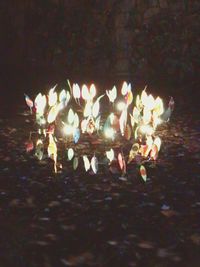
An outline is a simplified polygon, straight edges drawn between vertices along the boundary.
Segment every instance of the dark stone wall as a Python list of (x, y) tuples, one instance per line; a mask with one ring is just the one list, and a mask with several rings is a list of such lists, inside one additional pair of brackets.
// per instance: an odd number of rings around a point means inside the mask
[(175, 0), (171, 1), (167, 0), (109, 0), (105, 1), (97, 0), (81, 0), (77, 1), (67, 0), (24, 0), (0, 1), (0, 28), (2, 35), (0, 47), (2, 56), (1, 65), (32, 67), (30, 66), (49, 68), (59, 71), (63, 70), (70, 75), (79, 75), (91, 77), (96, 75), (107, 76), (132, 77), (137, 80), (167, 80), (171, 82), (177, 81), (182, 82), (194, 80), (199, 70), (199, 47), (200, 39), (198, 34), (200, 23), (199, 13), (200, 9), (200, 1)]

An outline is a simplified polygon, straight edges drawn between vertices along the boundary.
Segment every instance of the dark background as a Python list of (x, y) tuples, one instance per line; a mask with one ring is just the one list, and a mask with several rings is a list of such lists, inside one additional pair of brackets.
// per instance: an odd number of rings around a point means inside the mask
[(103, 91), (114, 83), (119, 84), (125, 79), (130, 81), (136, 86), (142, 87), (147, 83), (152, 91), (157, 91), (162, 95), (171, 95), (183, 97), (191, 96), (191, 91), (195, 100), (198, 93), (200, 61), (200, 38), (199, 34), (200, 18), (199, 14), (200, 8), (199, 1), (176, 0), (172, 1), (162, 0), (121, 0), (109, 0), (105, 1), (97, 0), (45, 0), (41, 1), (37, 0), (0, 1), (0, 29), (1, 35), (0, 50), (1, 54), (0, 61), (0, 68), (1, 108), (15, 106), (16, 102), (21, 105), (23, 98), (24, 91), (32, 96), (38, 92), (47, 89), (57, 83), (63, 84), (68, 77), (71, 81), (88, 82), (95, 81)]
[[(200, 262), (200, 138), (199, 93), (200, 39), (199, 33), (200, 25), (200, 0), (46, 0), (0, 0), (0, 171), (0, 267), (60, 267), (64, 266), (85, 267), (91, 266), (104, 267), (200, 267)], [(113, 173), (105, 161), (104, 152), (112, 145), (116, 156), (119, 151), (128, 156), (132, 140), (128, 143), (122, 139), (116, 139), (114, 146), (109, 141), (102, 142), (101, 136), (93, 135), (89, 138), (82, 136), (80, 142), (72, 146), (79, 159), (78, 169), (74, 172), (72, 161), (67, 160), (67, 150), (70, 144), (66, 141), (58, 139), (58, 164), (63, 163), (63, 171), (55, 175), (53, 171), (53, 161), (45, 157), (40, 163), (35, 157), (35, 150), (26, 153), (27, 144), (36, 143), (37, 138), (43, 137), (35, 132), (34, 116), (29, 115), (29, 110), (24, 101), (24, 91), (33, 99), (38, 92), (46, 92), (58, 82), (60, 90), (65, 84), (67, 78), (73, 82), (88, 83), (95, 82), (100, 90), (106, 90), (114, 84), (119, 85), (126, 79), (132, 82), (133, 90), (141, 90), (147, 83), (149, 92), (162, 97), (166, 108), (170, 95), (175, 98), (175, 108), (169, 123), (163, 124), (157, 133), (162, 138), (162, 147), (157, 161), (144, 163), (147, 170), (147, 183), (142, 180), (139, 169), (141, 163), (139, 158), (127, 165), (127, 173), (124, 178), (120, 171)], [(83, 153), (91, 157), (96, 154), (100, 164), (98, 174), (94, 176), (85, 171), (81, 157)], [(44, 140), (45, 147), (48, 140)], [(31, 137), (30, 132), (34, 131)]]

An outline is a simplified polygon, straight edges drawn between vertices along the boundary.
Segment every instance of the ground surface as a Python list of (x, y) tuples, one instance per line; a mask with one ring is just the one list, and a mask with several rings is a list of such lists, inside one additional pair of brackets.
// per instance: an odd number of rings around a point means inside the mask
[(69, 266), (123, 266), (171, 267), (175, 266), (188, 267), (200, 267), (200, 261), (200, 118), (188, 110), (177, 108), (174, 113), (170, 123), (162, 132), (163, 146), (157, 164), (147, 166), (148, 180), (145, 184), (138, 174), (137, 166), (130, 168), (126, 179), (119, 179), (120, 175), (113, 175), (106, 171), (100, 171), (96, 176), (90, 176), (79, 170), (74, 173), (70, 170), (55, 176), (48, 164), (40, 164), (30, 156), (26, 154), (24, 143), (28, 137), (28, 130), (29, 124), (24, 122), (26, 118), (17, 112), (12, 114), (10, 118), (3, 118), (0, 122), (0, 136), (1, 140), (0, 157), (0, 251), (0, 267), (31, 267), (42, 266), (46, 267)]

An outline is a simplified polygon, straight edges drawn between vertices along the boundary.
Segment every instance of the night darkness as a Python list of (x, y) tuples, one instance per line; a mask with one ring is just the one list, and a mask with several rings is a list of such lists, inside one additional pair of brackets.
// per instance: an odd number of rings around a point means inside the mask
[[(200, 267), (200, 129), (199, 104), (200, 38), (199, 34), (200, 20), (200, 4), (198, 0), (121, 0), (9, 0), (0, 2), (0, 155), (0, 266), (5, 267), (109, 266), (120, 267)], [(71, 85), (75, 83), (88, 85), (95, 84), (99, 95), (106, 95), (100, 100), (102, 105), (100, 109), (101, 119), (106, 121), (102, 131), (108, 127), (108, 112), (114, 112), (115, 104), (108, 101), (108, 91), (116, 85), (119, 95), (123, 82), (131, 83), (132, 89), (119, 96), (120, 100), (129, 101), (133, 94), (134, 104), (137, 95), (147, 86), (146, 93), (162, 97), (165, 110), (160, 116), (164, 123), (158, 127), (156, 133), (162, 141), (161, 149), (155, 162), (150, 155), (144, 161), (142, 151), (128, 164), (129, 152), (136, 141), (144, 150), (144, 137), (135, 137), (132, 128), (125, 125), (125, 135), (108, 142), (105, 137), (92, 132), (98, 116), (91, 114), (95, 119), (88, 119), (88, 127), (84, 136), (77, 131), (73, 135), (78, 141), (64, 139), (60, 131), (67, 119), (66, 113), (48, 123), (48, 128), (40, 123), (50, 112), (50, 107), (46, 114), (39, 114), (37, 105), (32, 102), (39, 92), (48, 96), (45, 100), (49, 101), (48, 90), (57, 84), (56, 91), (70, 90), (69, 80)], [(47, 147), (52, 135), (59, 152), (56, 164), (52, 154), (48, 159)], [(75, 111), (77, 105), (77, 115), (81, 118), (81, 109), (86, 101), (82, 90), (82, 97), (69, 104), (69, 108)], [(121, 111), (117, 111), (113, 128), (116, 133), (121, 131), (120, 118)], [(104, 153), (113, 148), (116, 155), (109, 164)], [(97, 156), (99, 160), (99, 169), (96, 174), (92, 165), (92, 159)], [(83, 155), (88, 155), (90, 170), (85, 173)], [(71, 145), (74, 151), (72, 157), (76, 158), (71, 165), (68, 149)], [(147, 177), (140, 172), (143, 164), (147, 173)], [(133, 127), (131, 118), (128, 114), (127, 123)], [(145, 111), (141, 107), (141, 114), (144, 118)], [(139, 125), (140, 115), (134, 123)], [(54, 173), (55, 165), (58, 169), (58, 173)], [(149, 122), (153, 124), (153, 114)], [(55, 148), (52, 141), (51, 152)], [(133, 115), (133, 109), (127, 106)], [(142, 101), (137, 107), (139, 111)]]

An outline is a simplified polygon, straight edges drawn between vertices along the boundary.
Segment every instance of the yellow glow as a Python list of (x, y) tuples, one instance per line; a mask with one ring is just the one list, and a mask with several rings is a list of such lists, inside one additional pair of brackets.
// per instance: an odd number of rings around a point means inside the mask
[(128, 91), (127, 98), (127, 103), (128, 107), (132, 102), (133, 100), (133, 96), (132, 91)]
[(52, 134), (49, 134), (49, 139), (48, 152), (48, 156), (52, 158), (54, 161), (54, 170), (56, 174), (57, 172), (57, 147), (53, 137)]
[(47, 119), (48, 123), (53, 123), (51, 122), (55, 121), (56, 118), (58, 114), (59, 110), (59, 106), (57, 105), (54, 106), (53, 105), (49, 112)]
[(161, 116), (162, 115), (164, 111), (163, 102), (161, 98), (159, 97), (157, 97), (155, 101), (155, 102), (154, 112), (159, 116)]
[(140, 97), (141, 96), (137, 95), (136, 100), (136, 105), (137, 109), (140, 109), (141, 102)]

